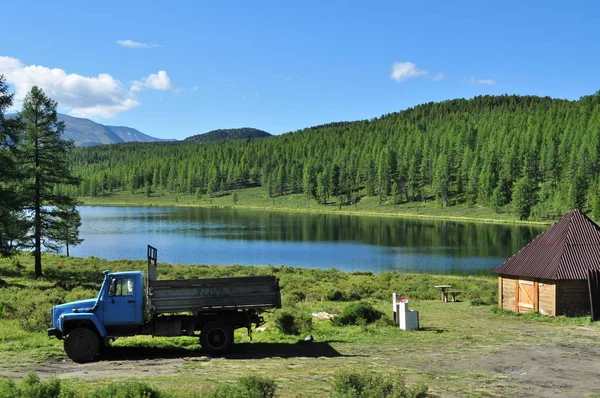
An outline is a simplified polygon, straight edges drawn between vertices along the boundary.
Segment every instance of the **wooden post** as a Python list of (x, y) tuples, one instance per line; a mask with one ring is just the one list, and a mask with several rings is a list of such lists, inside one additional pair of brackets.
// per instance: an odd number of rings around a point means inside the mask
[(534, 311), (538, 312), (539, 310), (539, 283), (538, 281), (534, 281), (534, 304), (533, 302), (534, 307)]
[(553, 316), (555, 317), (559, 315), (558, 313), (559, 293), (559, 282), (561, 281), (556, 280), (554, 286), (554, 293), (553, 304), (554, 306), (553, 311)]
[(515, 312), (519, 313), (519, 281), (517, 278), (515, 281)]
[(500, 276), (499, 275), (498, 282), (498, 307), (502, 309), (503, 309), (503, 278)]

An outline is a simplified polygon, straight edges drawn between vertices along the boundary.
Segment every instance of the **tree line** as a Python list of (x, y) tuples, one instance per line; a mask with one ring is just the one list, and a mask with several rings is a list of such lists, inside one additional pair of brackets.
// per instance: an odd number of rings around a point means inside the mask
[(592, 213), (593, 218), (600, 220), (600, 92), (575, 101), (517, 95), (487, 96), (430, 103), (369, 120), (328, 124), (268, 138), (203, 144), (175, 143), (130, 143), (77, 149), (71, 153), (75, 173), (84, 178), (76, 193), (81, 196), (96, 196), (115, 190), (162, 190), (181, 193), (217, 195), (237, 189), (262, 186), (270, 196), (300, 193), (323, 204), (335, 202), (345, 206), (365, 195), (378, 197), (381, 204), (396, 204), (435, 200), (442, 206), (466, 205), (491, 207), (497, 211), (511, 211), (519, 218), (554, 219), (573, 207)]
[(80, 244), (78, 228), (81, 224), (79, 214), (76, 208), (76, 200), (67, 187), (77, 187), (80, 180), (72, 175), (68, 160), (68, 153), (73, 147), (73, 142), (61, 139), (65, 124), (57, 120), (57, 103), (46, 96), (40, 88), (34, 86), (24, 99), (21, 111), (14, 117), (6, 117), (5, 112), (12, 107), (14, 94), (9, 93), (5, 78), (0, 74), (0, 255), (7, 255), (19, 249), (32, 249), (35, 257), (35, 276), (42, 276), (41, 251), (45, 249), (56, 251), (66, 245), (68, 255), (69, 245)]

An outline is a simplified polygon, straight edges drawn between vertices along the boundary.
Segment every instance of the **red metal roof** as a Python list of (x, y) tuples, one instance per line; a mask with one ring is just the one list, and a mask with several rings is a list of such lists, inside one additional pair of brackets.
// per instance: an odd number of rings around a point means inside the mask
[(587, 270), (592, 269), (600, 269), (600, 227), (575, 208), (568, 213), (497, 268), (493, 271), (501, 275), (556, 280), (587, 279)]

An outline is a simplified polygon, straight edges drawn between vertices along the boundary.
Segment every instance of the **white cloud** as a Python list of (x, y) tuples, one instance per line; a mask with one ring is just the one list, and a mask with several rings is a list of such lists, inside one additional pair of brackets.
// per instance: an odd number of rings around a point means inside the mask
[(199, 86), (196, 86), (192, 87), (191, 91), (197, 91), (201, 88)]
[(143, 79), (143, 85), (137, 90), (133, 89), (136, 81), (129, 90), (118, 80), (106, 73), (100, 73), (97, 77), (68, 73), (61, 69), (35, 65), (25, 65), (18, 59), (6, 56), (0, 56), (0, 74), (5, 75), (7, 82), (15, 87), (15, 107), (19, 107), (32, 86), (39, 86), (49, 97), (58, 102), (59, 107), (74, 116), (98, 118), (110, 118), (141, 105), (134, 93), (142, 88), (150, 88), (163, 90), (175, 87), (164, 70)]
[(430, 78), (435, 81), (439, 81), (445, 78), (445, 74), (441, 73), (438, 73), (434, 76)]
[(158, 90), (175, 90), (176, 88), (167, 74), (166, 71), (159, 71), (158, 73), (149, 75), (149, 76), (138, 81), (134, 81), (131, 88), (131, 91), (139, 91), (144, 88)]
[(477, 79), (473, 76), (467, 81), (472, 84), (484, 85), (488, 85), (492, 86), (497, 84), (496, 83), (495, 80), (489, 79)]
[(414, 63), (410, 62), (395, 62), (392, 66), (392, 70), (390, 78), (398, 82), (403, 82), (410, 78), (414, 78), (428, 75), (428, 71), (418, 69)]
[(124, 47), (135, 48), (153, 48), (162, 47), (162, 45), (147, 43), (138, 42), (131, 40), (117, 40), (117, 44), (118, 44)]

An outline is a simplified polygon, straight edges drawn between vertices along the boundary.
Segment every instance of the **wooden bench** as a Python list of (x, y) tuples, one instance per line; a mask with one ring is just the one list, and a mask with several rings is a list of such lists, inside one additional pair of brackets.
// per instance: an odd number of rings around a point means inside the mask
[(451, 291), (447, 292), (451, 297), (451, 301), (454, 302), (456, 302), (456, 297), (462, 292), (460, 291)]

